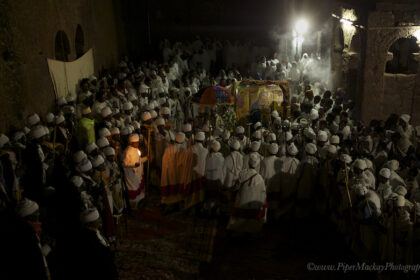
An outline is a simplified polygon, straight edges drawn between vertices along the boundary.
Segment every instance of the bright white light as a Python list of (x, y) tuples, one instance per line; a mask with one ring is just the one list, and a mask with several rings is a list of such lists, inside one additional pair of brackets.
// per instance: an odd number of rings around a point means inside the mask
[(349, 20), (345, 19), (340, 19), (341, 24), (342, 23), (347, 27), (353, 25), (353, 22)]
[(301, 35), (305, 33), (308, 29), (308, 22), (306, 20), (302, 19), (301, 19), (297, 21), (295, 27), (296, 32)]
[(420, 41), (420, 29), (419, 29), (415, 31), (413, 35), (414, 35), (415, 38), (416, 36), (417, 41)]

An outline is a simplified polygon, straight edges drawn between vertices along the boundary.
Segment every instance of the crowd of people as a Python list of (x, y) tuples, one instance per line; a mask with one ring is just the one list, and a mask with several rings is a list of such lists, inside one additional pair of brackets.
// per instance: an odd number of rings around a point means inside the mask
[[(250, 67), (248, 73), (238, 69), (235, 60), (218, 57), (216, 49), (222, 49), (198, 38), (190, 43), (171, 43), (166, 40), (162, 43), (162, 62), (142, 62), (138, 66), (124, 57), (117, 68), (82, 80), (77, 96), (58, 97), (55, 110), (41, 119), (38, 114), (28, 115), (25, 127), (0, 135), (0, 211), (5, 223), (2, 229), (6, 269), (1, 273), (10, 273), (17, 279), (31, 278), (40, 279), (79, 279), (80, 275), (101, 279), (117, 279), (117, 271), (113, 262), (113, 246), (117, 241), (117, 218), (142, 207), (152, 188), (159, 190), (163, 212), (183, 211), (187, 214), (214, 217), (229, 215), (227, 229), (236, 232), (257, 233), (267, 221), (275, 223), (284, 219), (305, 219), (316, 213), (330, 218), (358, 252), (374, 260), (408, 264), (419, 263), (420, 226), (419, 151), (420, 128), (410, 125), (410, 115), (391, 115), (386, 121), (374, 120), (367, 125), (353, 116), (353, 101), (346, 100), (344, 90), (329, 91), (325, 80), (313, 73), (321, 63), (319, 59), (303, 55), (301, 60), (292, 63), (282, 62), (274, 55), (271, 60), (261, 56), (252, 66), (245, 63), (239, 68)], [(243, 79), (271, 79), (288, 80), (291, 86), (291, 101), (282, 104), (289, 109), (279, 112), (271, 108), (271, 122), (263, 125), (259, 120), (248, 127), (239, 126), (233, 106), (203, 107), (191, 102), (191, 97), (203, 87), (218, 85), (231, 88), (232, 83)], [(13, 263), (20, 263), (25, 269), (12, 270)], [(218, 70), (217, 64), (226, 64)]]

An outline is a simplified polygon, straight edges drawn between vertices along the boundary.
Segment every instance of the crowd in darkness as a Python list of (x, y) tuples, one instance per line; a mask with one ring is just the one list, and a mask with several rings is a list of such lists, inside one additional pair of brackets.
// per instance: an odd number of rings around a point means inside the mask
[[(419, 168), (420, 164), (420, 127), (411, 126), (409, 114), (390, 115), (388, 119), (365, 123), (357, 119), (353, 101), (349, 100), (344, 89), (329, 89), (328, 76), (324, 75), (324, 61), (315, 55), (304, 54), (297, 62), (263, 47), (197, 38), (188, 42), (171, 42), (163, 39), (160, 45), (161, 59), (134, 63), (124, 56), (115, 68), (81, 80), (77, 94), (58, 97), (54, 111), (41, 117), (37, 113), (27, 116), (25, 126), (0, 135), (0, 199), (2, 267), (0, 273), (1, 279), (118, 279), (118, 274), (114, 262), (114, 249), (118, 246), (117, 221), (120, 217), (142, 208), (149, 195), (148, 188), (157, 188), (161, 195), (162, 212), (183, 211), (187, 214), (216, 218), (222, 215), (229, 215), (228, 230), (248, 234), (260, 231), (266, 223), (277, 223), (285, 219), (305, 219), (317, 214), (330, 218), (360, 256), (369, 257), (371, 261), (410, 264), (419, 263), (420, 228), (418, 218), (420, 214)], [(202, 107), (192, 102), (192, 96), (203, 88), (218, 85), (230, 90), (235, 83), (244, 80), (288, 80), (291, 90), (291, 98), (282, 104), (282, 111), (270, 109), (271, 123), (254, 120), (249, 129), (239, 125), (233, 106)]]

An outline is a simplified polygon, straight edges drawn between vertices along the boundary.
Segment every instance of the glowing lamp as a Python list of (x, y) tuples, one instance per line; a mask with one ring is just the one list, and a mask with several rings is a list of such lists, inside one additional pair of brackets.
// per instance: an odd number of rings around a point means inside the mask
[(300, 35), (303, 35), (308, 29), (308, 22), (306, 20), (302, 19), (301, 19), (297, 21), (295, 27), (296, 32)]
[(416, 36), (417, 42), (420, 42), (420, 29), (418, 29), (414, 32), (413, 36), (414, 35), (415, 38)]
[(348, 27), (354, 24), (353, 23), (353, 22), (349, 20), (343, 18), (339, 20), (341, 21), (340, 22), (344, 24), (344, 26)]

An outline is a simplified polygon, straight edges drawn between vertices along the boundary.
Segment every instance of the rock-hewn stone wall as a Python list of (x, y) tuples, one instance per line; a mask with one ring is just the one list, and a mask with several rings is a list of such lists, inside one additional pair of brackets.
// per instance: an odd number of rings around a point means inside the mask
[(44, 114), (53, 108), (55, 101), (55, 96), (48, 69), (46, 58), (55, 58), (55, 38), (57, 31), (62, 30), (66, 33), (70, 44), (69, 61), (76, 59), (75, 39), (77, 24), (81, 25), (84, 35), (84, 52), (93, 47), (95, 62), (95, 70), (99, 71), (101, 67), (108, 67), (116, 64), (119, 58), (120, 50), (123, 46), (120, 32), (116, 24), (115, 3), (111, 0), (74, 0), (70, 1), (58, 0), (39, 1), (31, 0), (6, 0), (0, 2), (0, 119), (0, 131), (4, 131), (12, 125), (20, 126), (28, 115), (35, 112)]
[[(364, 72), (364, 84), (361, 113), (364, 120), (369, 121), (373, 119), (388, 117), (390, 113), (412, 113), (412, 122), (415, 124), (420, 124), (420, 116), (418, 108), (420, 108), (420, 70), (415, 77), (403, 76), (393, 76), (385, 75), (385, 70), (388, 51), (391, 45), (398, 39), (413, 36), (416, 31), (420, 29), (420, 21), (401, 24), (404, 12), (401, 6), (388, 6), (383, 10), (378, 10), (370, 13), (368, 22), (366, 52), (366, 60)], [(420, 8), (415, 9), (415, 6), (410, 6), (405, 11), (411, 15), (415, 14), (420, 16)], [(398, 17), (394, 15), (393, 7), (398, 10), (394, 12)], [(408, 18), (416, 19), (412, 16)], [(410, 106), (406, 105), (408, 101)]]

